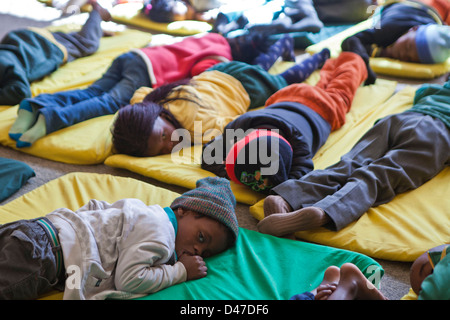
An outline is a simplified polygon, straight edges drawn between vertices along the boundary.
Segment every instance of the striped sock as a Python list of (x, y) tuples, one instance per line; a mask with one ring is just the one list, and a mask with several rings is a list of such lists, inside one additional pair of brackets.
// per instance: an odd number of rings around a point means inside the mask
[(321, 51), (307, 58), (300, 63), (292, 67), (284, 72), (280, 74), (287, 82), (289, 84), (298, 83), (302, 82), (308, 78), (314, 71), (322, 67), (326, 60), (330, 57), (330, 50), (326, 48)]
[(271, 45), (267, 52), (259, 55), (253, 62), (253, 64), (260, 65), (265, 70), (269, 70), (276, 61), (280, 56), (285, 61), (295, 61), (295, 56), (293, 43), (293, 39), (290, 35), (285, 35), (274, 43), (275, 44)]

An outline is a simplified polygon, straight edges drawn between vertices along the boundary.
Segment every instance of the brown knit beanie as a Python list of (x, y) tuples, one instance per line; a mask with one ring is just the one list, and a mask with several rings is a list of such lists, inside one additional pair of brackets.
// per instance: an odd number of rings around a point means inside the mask
[(173, 201), (171, 208), (174, 210), (179, 207), (208, 216), (220, 222), (229, 228), (237, 239), (239, 231), (237, 218), (235, 213), (236, 201), (235, 197), (231, 190), (229, 180), (217, 177), (207, 177), (197, 181), (196, 188), (185, 193)]

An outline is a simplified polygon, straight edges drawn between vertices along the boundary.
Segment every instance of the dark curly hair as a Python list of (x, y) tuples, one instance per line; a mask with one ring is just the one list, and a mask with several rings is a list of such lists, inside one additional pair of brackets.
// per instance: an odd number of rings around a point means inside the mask
[(175, 128), (182, 128), (182, 126), (170, 111), (164, 108), (161, 104), (169, 102), (177, 99), (167, 99), (167, 96), (177, 87), (189, 83), (187, 79), (179, 81), (157, 88), (145, 97), (143, 102), (125, 106), (119, 110), (111, 131), (114, 152), (139, 157), (143, 157), (147, 156), (148, 144), (148, 140), (153, 130), (154, 123), (159, 116), (162, 116), (174, 125)]

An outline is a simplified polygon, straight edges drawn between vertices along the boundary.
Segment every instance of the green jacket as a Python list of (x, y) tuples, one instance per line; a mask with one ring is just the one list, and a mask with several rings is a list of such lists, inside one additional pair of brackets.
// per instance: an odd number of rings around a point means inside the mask
[(448, 128), (450, 128), (450, 80), (443, 85), (431, 84), (426, 84), (420, 87), (416, 92), (412, 108), (408, 110), (425, 114), (432, 116), (441, 120), (445, 123)]

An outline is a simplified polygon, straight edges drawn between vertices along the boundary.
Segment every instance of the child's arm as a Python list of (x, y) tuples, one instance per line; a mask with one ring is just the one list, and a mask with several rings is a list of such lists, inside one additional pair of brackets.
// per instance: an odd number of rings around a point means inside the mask
[(169, 255), (169, 248), (158, 243), (153, 243), (145, 242), (132, 247), (127, 248), (122, 251), (119, 257), (116, 269), (115, 280), (115, 285), (117, 290), (133, 293), (137, 293), (146, 294), (156, 292), (172, 285), (183, 282), (187, 280), (187, 272), (183, 263), (178, 262), (173, 265), (167, 265), (163, 259)]

